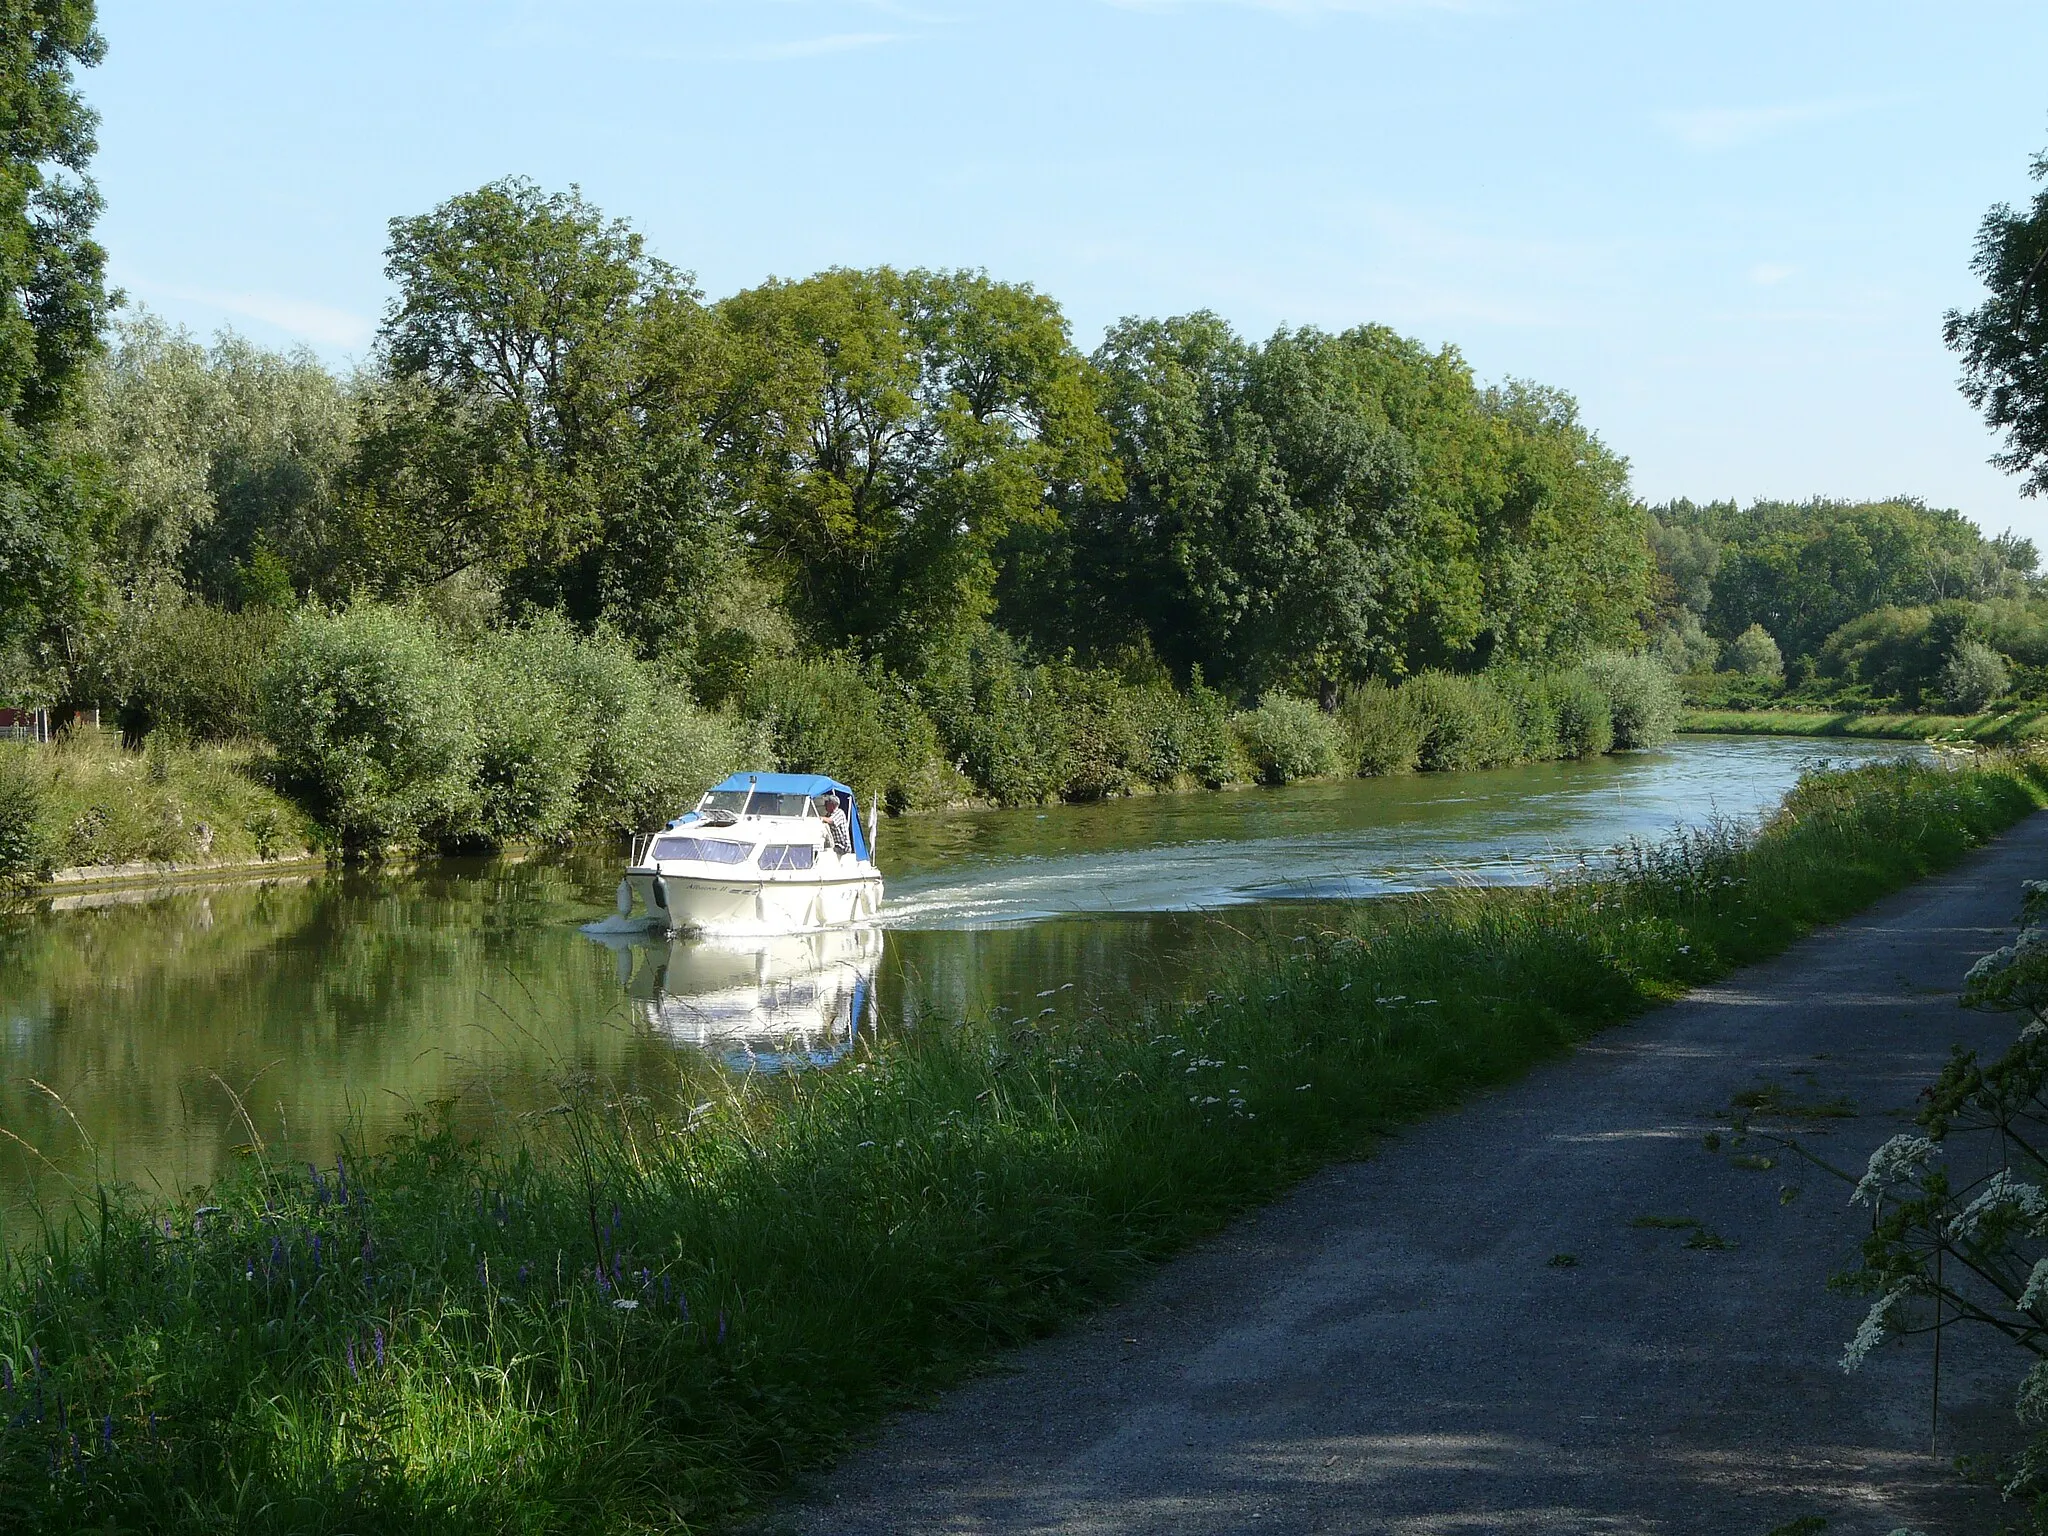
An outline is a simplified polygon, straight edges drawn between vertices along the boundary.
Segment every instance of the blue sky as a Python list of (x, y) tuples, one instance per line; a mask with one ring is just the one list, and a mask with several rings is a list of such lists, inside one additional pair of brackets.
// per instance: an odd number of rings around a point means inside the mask
[(1246, 333), (1374, 321), (1463, 351), (1483, 378), (1527, 377), (1569, 389), (1648, 499), (1913, 493), (2048, 542), (2048, 510), (1984, 462), (1996, 445), (1956, 392), (1940, 314), (1976, 302), (1970, 243), (1988, 204), (2030, 196), (2028, 157), (2048, 144), (2048, 6), (1518, 0), (589, 0), (101, 1), (109, 59), (83, 81), (104, 119), (98, 164), (114, 278), (138, 301), (204, 334), (226, 323), (270, 344), (308, 343), (334, 364), (366, 357), (382, 307), (385, 222), (509, 172), (582, 189), (715, 295), (840, 263), (982, 267), (1056, 296), (1085, 348), (1118, 316), (1215, 309)]

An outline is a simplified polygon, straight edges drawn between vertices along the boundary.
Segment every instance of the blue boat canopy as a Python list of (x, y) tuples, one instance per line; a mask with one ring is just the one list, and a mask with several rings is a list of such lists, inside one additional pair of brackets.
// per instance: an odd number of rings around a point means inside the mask
[[(859, 859), (868, 860), (872, 857), (856, 798), (850, 787), (823, 775), (770, 772), (734, 773), (712, 788), (712, 792), (746, 792), (750, 790), (810, 797), (834, 796), (840, 800), (846, 812), (854, 853)], [(670, 822), (669, 827), (673, 829), (695, 821), (696, 813), (692, 811)]]
[(759, 772), (755, 773), (736, 773), (713, 787), (714, 791), (745, 791), (751, 788), (773, 793), (815, 796), (835, 792), (851, 796), (853, 791), (849, 787), (822, 775)]

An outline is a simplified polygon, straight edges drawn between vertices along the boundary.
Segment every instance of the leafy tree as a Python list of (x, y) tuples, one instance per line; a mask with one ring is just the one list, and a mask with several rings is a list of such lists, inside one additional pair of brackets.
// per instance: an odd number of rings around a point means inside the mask
[(427, 215), (393, 220), (386, 270), (399, 291), (381, 328), (380, 357), (387, 378), (368, 396), (353, 504), (365, 562), (385, 590), (400, 590), (482, 565), (501, 574), (515, 603), (562, 609), (588, 625), (609, 618), (636, 632), (649, 649), (689, 638), (695, 598), (725, 540), (712, 478), (714, 451), (747, 400), (752, 377), (733, 367), (725, 337), (686, 276), (646, 253), (643, 237), (619, 220), (607, 220), (575, 190), (551, 195), (516, 177), (455, 197)]
[(106, 45), (95, 27), (93, 0), (0, 0), (0, 410), (17, 426), (33, 428), (51, 423), (66, 413), (78, 376), (100, 350), (100, 333), (111, 303), (103, 285), (105, 253), (90, 234), (102, 201), (85, 169), (96, 146), (97, 115), (81, 100), (72, 71), (100, 63)]
[[(1988, 298), (1973, 311), (1949, 311), (1943, 324), (1946, 343), (1963, 357), (1962, 392), (1993, 429), (2005, 433), (2007, 445), (1991, 462), (2022, 477), (2023, 494), (2035, 495), (2048, 486), (2048, 187), (2042, 188), (2024, 212), (2001, 202), (1988, 211), (1980, 227), (1972, 267), (1988, 289)], [(2048, 181), (2048, 151), (2033, 157), (2030, 174), (2037, 181)]]
[(780, 577), (798, 629), (817, 646), (841, 646), (904, 663), (980, 622), (993, 605), (996, 549), (1011, 530), (1053, 524), (1059, 503), (1114, 480), (1092, 376), (1075, 349), (1057, 305), (1025, 285), (1001, 283), (975, 273), (837, 269), (797, 282), (773, 282), (725, 301), (720, 314), (750, 345), (801, 364), (805, 389), (779, 399), (760, 438), (747, 524), (756, 548)]
[(1944, 701), (1950, 708), (1963, 713), (1976, 713), (2007, 689), (2010, 674), (2004, 660), (1996, 651), (1975, 638), (1964, 637), (1956, 643), (1943, 664), (1940, 675), (1940, 689)]
[(1729, 645), (1728, 658), (1733, 670), (1749, 676), (1774, 678), (1781, 677), (1784, 671), (1782, 654), (1774, 638), (1759, 624), (1752, 624)]
[(111, 302), (103, 285), (104, 252), (91, 235), (101, 200), (85, 169), (95, 148), (96, 117), (75, 90), (74, 69), (97, 64), (105, 52), (90, 0), (0, 0), (0, 690), (18, 698), (49, 698), (63, 687), (80, 631), (90, 624), (105, 582), (93, 554), (106, 514), (104, 483), (91, 463), (49, 435), (72, 412), (79, 375), (98, 352), (100, 331)]
[(82, 424), (83, 439), (108, 464), (122, 503), (107, 552), (128, 599), (147, 605), (185, 591), (228, 606), (288, 604), (295, 590), (335, 593), (345, 587), (348, 550), (337, 499), (354, 450), (355, 408), (348, 389), (305, 350), (275, 353), (225, 330), (210, 349), (144, 311), (118, 328), (113, 354), (92, 373)]

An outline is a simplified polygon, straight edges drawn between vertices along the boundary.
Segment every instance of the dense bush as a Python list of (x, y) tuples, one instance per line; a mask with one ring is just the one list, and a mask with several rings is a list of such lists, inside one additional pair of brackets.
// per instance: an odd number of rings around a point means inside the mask
[(453, 838), (471, 836), (490, 846), (521, 839), (562, 840), (576, 828), (582, 807), (581, 793), (599, 727), (587, 692), (577, 686), (579, 638), (560, 619), (549, 617), (528, 628), (486, 632), (470, 653), (464, 678), (472, 731), (471, 792), (466, 798), (469, 821), (447, 830)]
[(1337, 723), (1311, 703), (1278, 693), (1268, 693), (1257, 708), (1240, 714), (1232, 721), (1247, 758), (1260, 781), (1273, 786), (1338, 773), (1343, 762), (1343, 736)]
[(1999, 653), (1977, 640), (1965, 637), (1955, 644), (1941, 670), (1939, 684), (1943, 700), (1951, 710), (1968, 714), (1980, 711), (2007, 688), (2009, 680), (2008, 668)]
[(1583, 670), (1575, 669), (1554, 675), (1549, 681), (1555, 716), (1555, 756), (1562, 758), (1586, 758), (1608, 753), (1614, 746), (1613, 700)]
[(1729, 645), (1728, 658), (1731, 669), (1746, 676), (1772, 678), (1782, 677), (1784, 672), (1783, 656), (1775, 640), (1761, 624), (1752, 623)]
[(42, 819), (42, 799), (30, 760), (30, 747), (0, 746), (0, 897), (33, 886), (49, 876), (57, 852)]
[(261, 726), (261, 682), (274, 650), (289, 623), (289, 616), (266, 607), (233, 612), (194, 601), (161, 606), (148, 612), (110, 641), (116, 653), (107, 661), (108, 681), (119, 697), (118, 716), (124, 733), (132, 742), (159, 726), (172, 727), (193, 740), (227, 740), (256, 736)]
[(1379, 680), (1371, 680), (1344, 691), (1336, 716), (1345, 736), (1348, 766), (1355, 772), (1367, 776), (1412, 772), (1418, 767), (1423, 731), (1413, 711), (1408, 708), (1403, 691)]
[(1669, 740), (1675, 732), (1682, 700), (1676, 680), (1665, 666), (1647, 656), (1605, 652), (1590, 659), (1583, 668), (1586, 675), (1612, 702), (1613, 749), (1632, 750), (1658, 745)]
[(768, 752), (783, 771), (828, 773), (863, 794), (880, 796), (892, 813), (960, 798), (957, 775), (942, 761), (936, 730), (909, 689), (899, 681), (840, 657), (808, 660), (775, 660), (752, 670), (738, 697), (743, 711), (766, 731)]
[(1486, 767), (1515, 762), (1523, 756), (1521, 732), (1513, 705), (1487, 678), (1432, 672), (1419, 675), (1403, 685), (1401, 698), (1419, 727), (1418, 764), (1427, 771), (1451, 771)]
[(263, 684), (264, 731), (276, 749), (280, 776), (352, 852), (361, 852), (437, 829), (464, 827), (472, 822), (473, 723), (460, 662), (426, 621), (395, 608), (364, 603), (337, 614), (311, 610), (298, 615), (281, 640)]

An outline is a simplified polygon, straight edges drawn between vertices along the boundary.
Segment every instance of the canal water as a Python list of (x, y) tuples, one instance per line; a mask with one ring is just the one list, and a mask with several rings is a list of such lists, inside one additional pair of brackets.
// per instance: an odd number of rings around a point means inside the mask
[(259, 1136), (271, 1150), (325, 1158), (343, 1136), (367, 1142), (442, 1103), (475, 1120), (545, 1106), (572, 1076), (621, 1092), (654, 1088), (688, 1065), (752, 1072), (828, 1067), (858, 1034), (921, 1018), (1022, 1017), (1185, 993), (1241, 946), (1281, 942), (1327, 914), (1325, 905), (1449, 884), (1514, 883), (1713, 816), (1749, 817), (1779, 801), (1806, 766), (1898, 755), (1896, 745), (1691, 737), (1664, 751), (1486, 772), (1129, 799), (1092, 806), (944, 813), (884, 823), (878, 845), (889, 897), (880, 926), (737, 944), (608, 932), (620, 855), (591, 847), (543, 857), (453, 861), (386, 873), (325, 873), (160, 892), (56, 898), (0, 923), (0, 1210), (97, 1175), (170, 1191), (203, 1181)]

